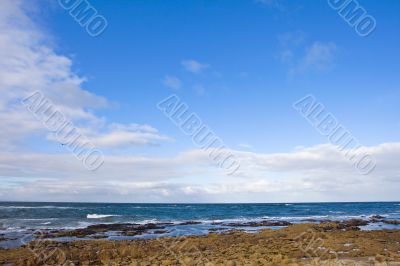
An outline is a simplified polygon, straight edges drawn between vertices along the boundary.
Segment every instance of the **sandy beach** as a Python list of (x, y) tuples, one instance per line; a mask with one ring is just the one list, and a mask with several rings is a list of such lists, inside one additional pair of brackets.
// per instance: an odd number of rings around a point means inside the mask
[(262, 230), (257, 233), (248, 233), (237, 230), (233, 230), (221, 233), (213, 232), (205, 236), (163, 237), (152, 239), (114, 241), (108, 240), (87, 240), (67, 242), (61, 242), (45, 240), (37, 240), (19, 248), (0, 250), (0, 264), (23, 265), (209, 265), (354, 265), (400, 265), (400, 230), (390, 230), (360, 231), (356, 221), (346, 223), (328, 222), (317, 224), (296, 224), (278, 230), (266, 229)]

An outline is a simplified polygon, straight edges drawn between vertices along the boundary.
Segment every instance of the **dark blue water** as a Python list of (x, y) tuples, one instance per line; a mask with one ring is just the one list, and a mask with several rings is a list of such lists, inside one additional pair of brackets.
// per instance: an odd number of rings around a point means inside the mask
[[(176, 223), (187, 221), (199, 221), (203, 223), (197, 225), (183, 226), (178, 231), (184, 234), (200, 234), (207, 233), (211, 223), (216, 222), (242, 222), (268, 220), (288, 221), (293, 223), (306, 222), (311, 219), (318, 220), (328, 219), (333, 220), (343, 220), (355, 218), (368, 219), (374, 215), (385, 216), (387, 220), (400, 220), (400, 202), (350, 203), (320, 203), (270, 204), (114, 204), (92, 203), (39, 203), (17, 202), (0, 202), (0, 234), (13, 235), (33, 229), (77, 228), (100, 223), (118, 223), (122, 222), (143, 223), (171, 222)], [(375, 225), (371, 229), (390, 228), (396, 228), (399, 226), (387, 225)]]

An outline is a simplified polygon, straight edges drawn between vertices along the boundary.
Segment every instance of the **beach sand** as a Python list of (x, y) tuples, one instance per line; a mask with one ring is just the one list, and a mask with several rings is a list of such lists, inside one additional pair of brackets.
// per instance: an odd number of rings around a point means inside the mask
[(90, 240), (67, 242), (60, 242), (45, 240), (39, 240), (31, 242), (27, 245), (16, 249), (0, 250), (0, 264), (25, 265), (209, 265), (353, 265), (400, 265), (400, 230), (360, 231), (357, 227), (350, 224), (344, 227), (337, 223), (327, 222), (319, 224), (295, 224), (279, 230), (265, 229), (255, 233), (248, 233), (235, 230), (222, 233), (213, 233), (203, 236), (165, 237), (143, 240), (123, 240), (119, 241), (103, 240)]

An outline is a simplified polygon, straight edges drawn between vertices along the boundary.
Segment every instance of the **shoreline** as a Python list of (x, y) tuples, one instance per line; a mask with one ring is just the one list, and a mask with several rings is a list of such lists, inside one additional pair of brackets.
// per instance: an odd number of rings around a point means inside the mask
[(375, 215), (362, 218), (351, 218), (343, 220), (315, 219), (305, 219), (300, 222), (290, 222), (286, 220), (272, 220), (268, 219), (240, 221), (234, 221), (230, 220), (222, 221), (198, 221), (194, 220), (177, 222), (159, 222), (155, 221), (144, 223), (118, 222), (111, 222), (105, 223), (101, 221), (83, 227), (73, 228), (27, 228), (23, 230), (16, 231), (0, 232), (0, 248), (6, 249), (11, 248), (16, 248), (32, 240), (38, 239), (45, 240), (53, 240), (63, 242), (69, 242), (79, 240), (91, 240), (95, 239), (116, 240), (123, 240), (144, 239), (171, 236), (177, 236), (206, 235), (213, 232), (221, 233), (233, 230), (254, 233), (264, 229), (272, 229), (277, 230), (291, 225), (311, 223), (313, 224), (332, 223), (343, 229), (350, 227), (368, 231), (389, 229), (390, 230), (400, 230), (400, 220), (388, 219), (385, 216)]
[(317, 224), (313, 223), (295, 224), (279, 229), (262, 229), (255, 233), (242, 232), (234, 229), (223, 232), (214, 232), (201, 236), (188, 236), (162, 237), (151, 239), (123, 240), (76, 240), (68, 242), (62, 242), (46, 239), (38, 239), (20, 248), (0, 249), (0, 264), (27, 265), (38, 265), (45, 263), (52, 265), (149, 265), (153, 264), (162, 265), (304, 265), (323, 265), (328, 262), (332, 265), (355, 265), (346, 263), (352, 263), (358, 260), (359, 265), (381, 265), (400, 265), (400, 230), (382, 230), (364, 231), (360, 230), (360, 221), (353, 220), (345, 222), (334, 222), (328, 221)]

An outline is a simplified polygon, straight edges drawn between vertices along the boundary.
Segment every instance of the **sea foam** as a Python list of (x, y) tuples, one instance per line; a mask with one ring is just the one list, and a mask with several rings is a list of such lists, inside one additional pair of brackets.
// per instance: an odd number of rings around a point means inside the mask
[(100, 219), (110, 217), (119, 216), (121, 215), (113, 215), (97, 214), (87, 214), (87, 219)]

